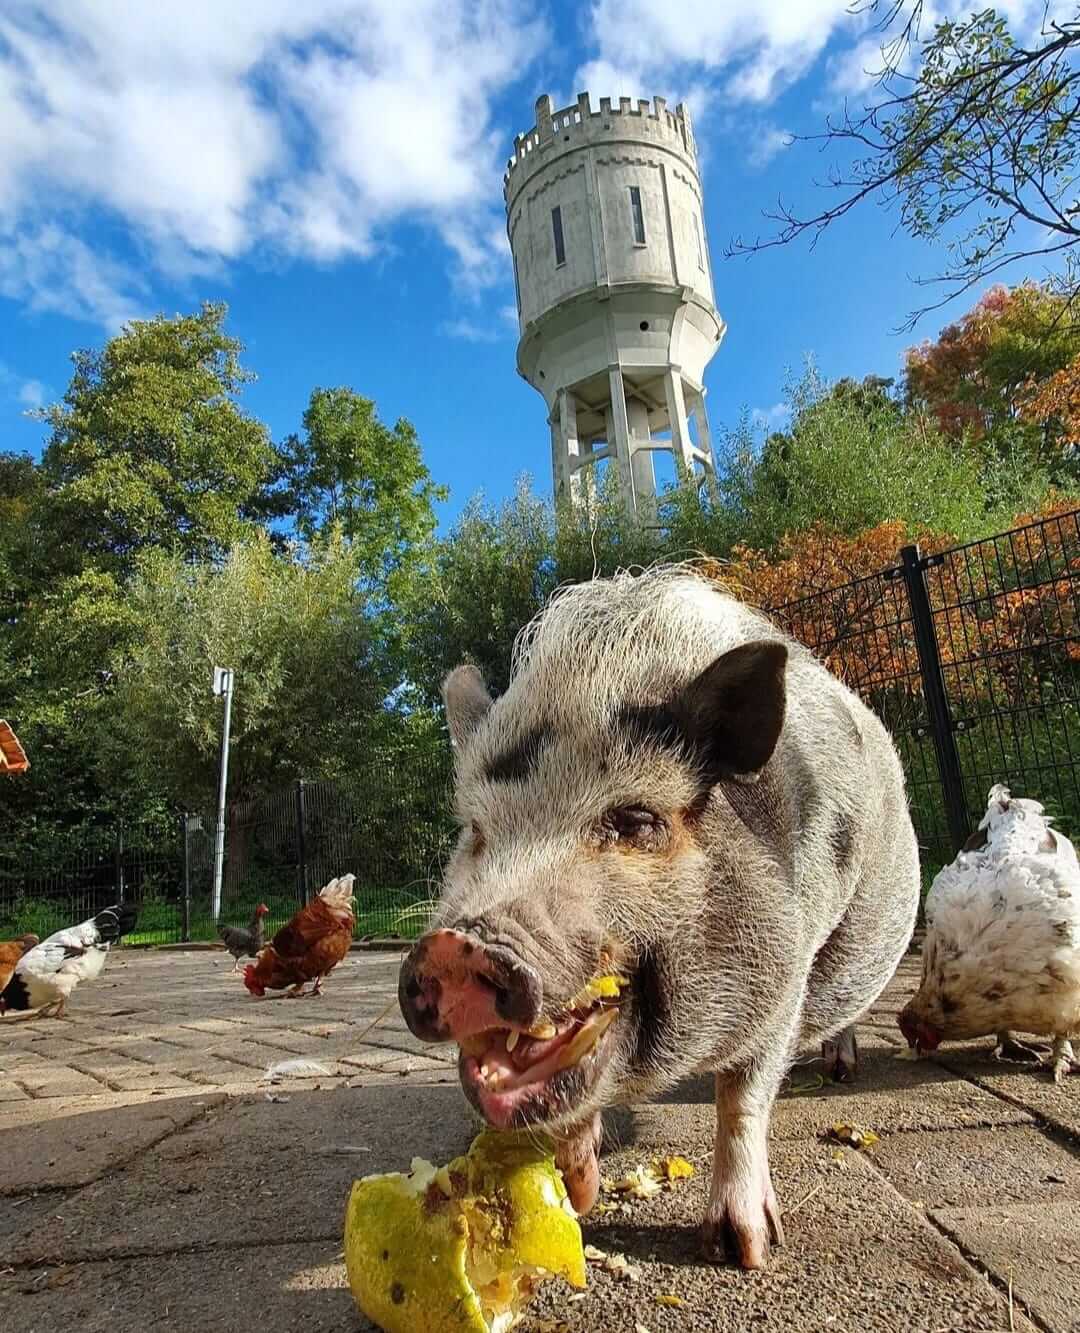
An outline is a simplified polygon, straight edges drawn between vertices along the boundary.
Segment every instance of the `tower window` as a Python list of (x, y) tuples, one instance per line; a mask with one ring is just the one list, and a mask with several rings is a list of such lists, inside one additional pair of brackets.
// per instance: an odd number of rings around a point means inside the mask
[(563, 265), (565, 261), (565, 248), (563, 228), (560, 206), (556, 206), (551, 212), (555, 261), (556, 267)]
[(629, 191), (634, 244), (643, 246), (646, 242), (644, 219), (642, 205), (640, 188), (636, 186), (630, 186)]
[(705, 270), (703, 239), (700, 221), (696, 209), (692, 214), (697, 247), (697, 257), (699, 268)]

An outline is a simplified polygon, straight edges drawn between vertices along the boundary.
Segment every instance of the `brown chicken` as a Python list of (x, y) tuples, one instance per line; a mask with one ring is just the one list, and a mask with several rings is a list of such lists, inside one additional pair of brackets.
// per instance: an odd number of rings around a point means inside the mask
[[(267, 989), (290, 988), (286, 996), (294, 998), (304, 994), (319, 995), (323, 980), (347, 953), (351, 943), (355, 917), (352, 909), (354, 876), (350, 874), (331, 881), (312, 902), (304, 907), (277, 933), (251, 966), (244, 969), (244, 984), (253, 995), (262, 996)], [(304, 985), (311, 980), (315, 983), (312, 991), (304, 992)]]
[(4, 991), (13, 976), (17, 964), (24, 954), (39, 943), (39, 937), (34, 934), (27, 934), (17, 940), (0, 942), (0, 992)]

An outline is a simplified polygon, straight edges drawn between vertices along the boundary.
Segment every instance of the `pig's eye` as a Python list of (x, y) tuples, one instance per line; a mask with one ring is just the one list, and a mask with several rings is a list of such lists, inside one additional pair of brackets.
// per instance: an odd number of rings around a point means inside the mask
[(666, 825), (659, 815), (644, 807), (620, 807), (608, 811), (601, 821), (600, 830), (603, 841), (619, 843), (645, 850), (655, 849), (665, 844), (667, 833)]
[(486, 840), (479, 824), (474, 820), (470, 826), (470, 837), (471, 841), (470, 850), (473, 856), (478, 856), (482, 854), (486, 845)]

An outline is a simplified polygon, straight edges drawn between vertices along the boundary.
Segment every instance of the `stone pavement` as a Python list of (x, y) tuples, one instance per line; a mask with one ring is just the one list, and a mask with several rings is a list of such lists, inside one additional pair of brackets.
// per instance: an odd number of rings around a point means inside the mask
[[(76, 991), (65, 1020), (0, 1021), (0, 1324), (23, 1333), (216, 1329), (256, 1322), (261, 1333), (365, 1330), (345, 1286), (340, 1240), (343, 1205), (355, 1175), (405, 1168), (414, 1154), (444, 1161), (467, 1146), (472, 1134), (449, 1052), (417, 1044), (394, 1009), (372, 1030), (369, 1023), (394, 999), (397, 957), (353, 952), (314, 1001), (251, 1000), (221, 953), (146, 953), (120, 950), (99, 982)], [(635, 1282), (594, 1267), (584, 1299), (550, 1285), (523, 1329), (624, 1333), (723, 1330), (1080, 1330), (1080, 1078), (1057, 1090), (1041, 1072), (993, 1061), (986, 1041), (950, 1048), (934, 1061), (902, 1061), (893, 1014), (916, 983), (917, 960), (910, 955), (862, 1032), (862, 1077), (857, 1087), (822, 1087), (813, 1061), (797, 1065), (773, 1123), (772, 1160), (788, 1241), (764, 1274), (706, 1267), (696, 1261), (696, 1226), (707, 1190), (712, 1117), (710, 1080), (691, 1080), (655, 1104), (610, 1113), (603, 1175), (613, 1180), (659, 1153), (681, 1153), (697, 1167), (697, 1175), (651, 1199), (620, 1203), (586, 1222), (586, 1240), (607, 1252), (622, 1252), (638, 1270)], [(881, 1140), (865, 1153), (826, 1142), (822, 1133), (841, 1120), (875, 1131)], [(272, 1083), (263, 1076), (270, 1065), (294, 1058), (321, 1065)]]

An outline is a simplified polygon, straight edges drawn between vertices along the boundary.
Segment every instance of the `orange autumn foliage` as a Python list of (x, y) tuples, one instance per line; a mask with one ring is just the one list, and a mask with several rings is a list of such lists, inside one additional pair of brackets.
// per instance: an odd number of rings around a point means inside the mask
[(1063, 444), (1080, 444), (1080, 355), (1044, 381), (1030, 385), (1029, 396), (1022, 402), (1021, 415), (1023, 419), (1040, 424), (1055, 423), (1060, 430)]
[[(1075, 584), (1080, 575), (1080, 535), (1075, 500), (1052, 500), (1038, 514), (1018, 517), (1016, 532), (958, 547), (944, 534), (922, 533), (918, 539), (922, 554), (944, 556), (927, 569), (926, 582), (947, 692), (956, 707), (1014, 703), (1026, 694), (1039, 695), (1041, 678), (1050, 668), (1080, 662)], [(900, 549), (912, 539), (900, 523), (884, 523), (853, 537), (839, 536), (820, 527), (789, 537), (777, 557), (740, 547), (723, 567), (711, 561), (706, 570), (740, 598), (767, 611), (775, 621), (812, 650), (848, 685), (902, 722), (911, 701), (922, 693), (922, 679), (910, 607), (903, 579), (897, 575)]]

